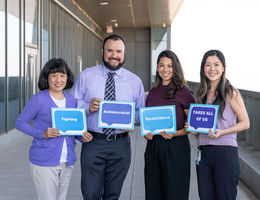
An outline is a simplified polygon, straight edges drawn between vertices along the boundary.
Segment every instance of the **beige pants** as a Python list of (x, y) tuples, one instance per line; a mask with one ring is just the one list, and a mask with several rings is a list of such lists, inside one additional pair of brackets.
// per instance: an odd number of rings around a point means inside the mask
[(30, 163), (30, 166), (35, 187), (38, 200), (66, 200), (66, 196), (73, 169), (72, 167), (68, 166), (66, 166), (66, 163), (60, 163), (60, 165), (52, 167), (44, 167), (36, 165)]

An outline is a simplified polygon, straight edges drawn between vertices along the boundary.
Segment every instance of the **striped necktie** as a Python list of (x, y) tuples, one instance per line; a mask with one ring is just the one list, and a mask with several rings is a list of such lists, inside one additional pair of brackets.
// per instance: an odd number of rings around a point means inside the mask
[[(116, 100), (115, 89), (115, 83), (114, 78), (115, 72), (108, 72), (108, 77), (106, 81), (105, 88), (104, 100), (114, 101)], [(115, 130), (116, 129), (108, 128), (103, 128), (103, 130), (104, 134), (109, 136), (110, 135), (114, 134)]]

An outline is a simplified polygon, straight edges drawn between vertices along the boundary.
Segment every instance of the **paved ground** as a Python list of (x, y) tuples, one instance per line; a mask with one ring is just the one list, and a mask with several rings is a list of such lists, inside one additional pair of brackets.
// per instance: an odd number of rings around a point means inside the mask
[[(35, 200), (36, 198), (29, 171), (28, 150), (31, 142), (31, 138), (22, 134), (17, 131), (13, 131), (12, 134), (16, 137), (3, 138), (6, 136), (0, 136), (0, 200)], [(138, 128), (131, 136), (132, 152), (132, 162), (126, 179), (123, 188), (120, 200), (144, 200), (144, 180), (143, 176), (144, 160), (144, 156), (143, 156), (146, 143), (140, 135)], [(82, 200), (80, 189), (80, 174), (79, 161), (75, 166), (71, 182), (68, 193), (68, 200)], [(196, 177), (194, 163), (194, 155), (196, 143), (196, 139), (191, 135), (192, 157), (191, 183), (190, 192), (190, 200), (198, 200)], [(254, 194), (240, 181), (237, 200), (258, 200)], [(77, 148), (78, 156), (80, 151), (80, 144), (78, 143)]]

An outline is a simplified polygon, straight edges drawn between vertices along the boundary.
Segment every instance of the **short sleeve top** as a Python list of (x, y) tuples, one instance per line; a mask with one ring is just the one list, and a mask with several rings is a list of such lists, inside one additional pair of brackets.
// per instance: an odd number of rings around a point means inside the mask
[(175, 105), (176, 113), (177, 130), (181, 129), (184, 127), (187, 117), (184, 111), (184, 109), (189, 109), (190, 104), (195, 102), (194, 96), (192, 91), (186, 86), (182, 87), (177, 93), (174, 98), (168, 99), (165, 97), (167, 92), (168, 86), (167, 86), (160, 84), (150, 90), (148, 95), (146, 99), (146, 107), (161, 106), (171, 105)]

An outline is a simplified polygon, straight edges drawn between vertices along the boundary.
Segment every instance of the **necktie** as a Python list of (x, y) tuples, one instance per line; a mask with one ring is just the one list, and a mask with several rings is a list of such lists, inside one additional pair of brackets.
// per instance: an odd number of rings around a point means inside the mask
[[(115, 72), (109, 72), (108, 75), (108, 77), (106, 81), (105, 88), (104, 100), (114, 101), (116, 100), (115, 91), (115, 83), (114, 78)], [(115, 131), (115, 129), (109, 128), (103, 128), (103, 130), (104, 134), (110, 136), (108, 135), (112, 135)]]
[(108, 77), (106, 81), (105, 90), (104, 100), (114, 101), (116, 100), (115, 95), (115, 83), (114, 78), (115, 72), (109, 72), (108, 75)]

